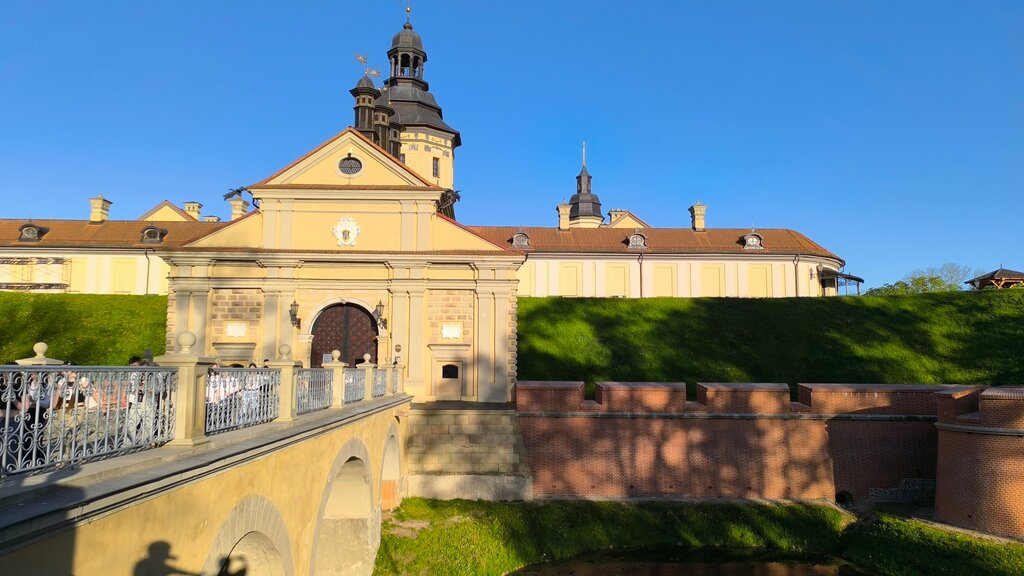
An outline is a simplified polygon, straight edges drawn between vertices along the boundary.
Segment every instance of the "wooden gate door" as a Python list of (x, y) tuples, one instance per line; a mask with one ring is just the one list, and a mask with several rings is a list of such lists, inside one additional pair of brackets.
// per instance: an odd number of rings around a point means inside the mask
[(331, 351), (338, 349), (341, 353), (340, 360), (351, 366), (363, 362), (363, 355), (368, 353), (372, 363), (377, 363), (377, 325), (370, 313), (360, 307), (350, 304), (339, 304), (325, 309), (316, 320), (312, 329), (313, 339), (311, 350), (310, 367), (322, 367), (325, 353), (329, 357)]

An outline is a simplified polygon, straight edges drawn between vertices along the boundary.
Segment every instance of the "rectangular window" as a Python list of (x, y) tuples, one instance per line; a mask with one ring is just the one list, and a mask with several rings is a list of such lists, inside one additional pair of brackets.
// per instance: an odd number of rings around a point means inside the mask
[(400, 153), (399, 159), (402, 164), (405, 164), (406, 162), (406, 156), (403, 152), (401, 155)]
[(440, 171), (439, 158), (435, 157), (432, 160), (432, 171), (433, 177), (440, 177)]

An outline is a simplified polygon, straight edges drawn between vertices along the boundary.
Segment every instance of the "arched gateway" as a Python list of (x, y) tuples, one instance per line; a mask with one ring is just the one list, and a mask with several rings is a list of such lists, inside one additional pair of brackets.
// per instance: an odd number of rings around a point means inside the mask
[(310, 367), (321, 367), (325, 359), (330, 360), (332, 350), (341, 351), (341, 361), (353, 365), (363, 362), (364, 354), (370, 354), (370, 362), (377, 363), (377, 342), (378, 332), (377, 323), (369, 312), (355, 304), (337, 304), (324, 309), (315, 320), (311, 332), (313, 336), (311, 350)]

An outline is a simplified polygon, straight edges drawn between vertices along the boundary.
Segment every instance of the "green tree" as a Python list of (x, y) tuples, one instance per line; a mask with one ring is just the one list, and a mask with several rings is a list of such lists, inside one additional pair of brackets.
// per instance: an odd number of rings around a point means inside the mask
[(864, 295), (894, 295), (915, 294), (933, 292), (950, 292), (964, 289), (963, 281), (983, 273), (979, 270), (972, 270), (969, 266), (952, 263), (946, 263), (941, 266), (917, 269), (911, 272), (896, 282), (867, 290)]

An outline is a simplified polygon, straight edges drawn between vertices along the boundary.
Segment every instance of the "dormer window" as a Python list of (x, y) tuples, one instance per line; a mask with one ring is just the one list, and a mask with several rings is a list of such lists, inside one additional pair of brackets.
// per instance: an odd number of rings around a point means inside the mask
[(743, 245), (744, 249), (751, 250), (759, 250), (764, 249), (762, 242), (762, 237), (756, 233), (752, 232), (743, 237)]
[(632, 234), (628, 238), (628, 249), (635, 250), (641, 250), (647, 248), (647, 240), (645, 235), (641, 233), (637, 232)]
[(154, 226), (149, 226), (143, 229), (142, 234), (141, 242), (145, 244), (160, 244), (168, 231)]
[(24, 242), (38, 242), (41, 238), (49, 229), (30, 223), (22, 225), (19, 229), (19, 241)]
[(526, 249), (530, 248), (530, 240), (528, 235), (524, 232), (520, 231), (513, 235), (512, 240), (512, 247), (519, 249)]

